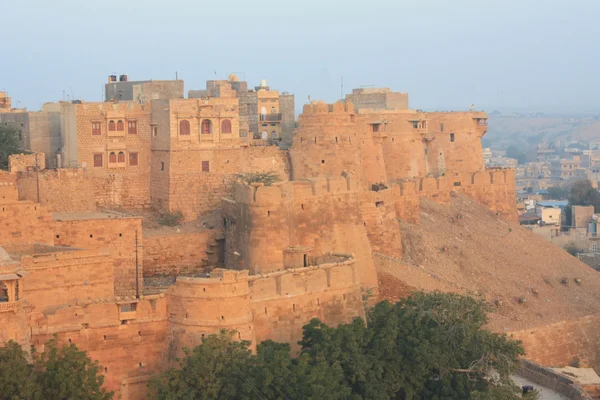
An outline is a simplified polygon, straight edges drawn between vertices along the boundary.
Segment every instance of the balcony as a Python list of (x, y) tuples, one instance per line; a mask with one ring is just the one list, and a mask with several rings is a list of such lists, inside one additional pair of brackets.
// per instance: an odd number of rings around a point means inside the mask
[(488, 123), (487, 118), (473, 118), (474, 123), (478, 126), (483, 126), (487, 127), (488, 125)]
[(260, 114), (259, 119), (262, 122), (280, 122), (282, 119), (282, 114), (280, 113), (273, 113), (269, 114)]
[(0, 313), (7, 312), (15, 312), (21, 308), (22, 302), (19, 300), (16, 301), (0, 302)]

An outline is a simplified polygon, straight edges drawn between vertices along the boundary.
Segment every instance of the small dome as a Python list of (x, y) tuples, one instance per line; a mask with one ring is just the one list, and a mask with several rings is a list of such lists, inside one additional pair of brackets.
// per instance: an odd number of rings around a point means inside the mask
[(229, 75), (229, 81), (232, 82), (238, 82), (238, 78), (237, 75), (236, 75), (232, 73), (232, 74)]

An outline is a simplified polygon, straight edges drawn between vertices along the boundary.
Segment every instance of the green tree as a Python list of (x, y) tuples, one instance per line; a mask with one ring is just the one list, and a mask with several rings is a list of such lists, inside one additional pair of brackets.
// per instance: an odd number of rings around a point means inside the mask
[(73, 344), (59, 347), (55, 337), (45, 344), (44, 352), (37, 356), (35, 362), (37, 373), (37, 381), (42, 393), (42, 398), (48, 399), (89, 400), (111, 400), (114, 394), (103, 389), (104, 377), (100, 374), (98, 363), (90, 359), (85, 352), (80, 350)]
[(594, 212), (600, 212), (600, 193), (597, 189), (593, 188), (589, 180), (579, 180), (572, 185), (571, 190), (569, 194), (568, 199), (571, 205), (594, 206)]
[(519, 164), (523, 164), (527, 162), (525, 154), (514, 145), (511, 145), (507, 148), (506, 153), (506, 157), (510, 158), (517, 159)]
[(483, 329), (487, 321), (488, 306), (476, 300), (456, 294), (418, 293), (394, 305), (387, 302), (378, 303), (368, 312), (368, 325), (360, 318), (334, 328), (314, 319), (304, 327), (300, 355), (291, 359), (289, 345), (268, 341), (258, 345), (256, 355), (251, 354), (244, 343), (233, 342), (230, 331), (210, 336), (181, 362), (181, 366), (170, 370), (151, 380), (150, 385), (158, 399), (252, 399), (259, 398), (273, 400), (356, 400), (405, 399), (474, 400), (519, 399), (519, 388), (509, 379), (524, 352), (520, 343)]
[(9, 341), (4, 347), (0, 347), (0, 398), (10, 400), (30, 399), (37, 400), (41, 398), (41, 392), (35, 380), (35, 373), (33, 365), (28, 362), (26, 355), (19, 344), (13, 341)]
[(254, 383), (247, 379), (251, 365), (254, 361), (246, 341), (238, 342), (232, 339), (233, 332), (223, 331), (218, 335), (211, 335), (202, 340), (202, 344), (191, 351), (186, 349), (186, 356), (181, 362), (180, 368), (172, 368), (150, 380), (149, 387), (154, 393), (157, 399), (166, 400), (179, 399), (183, 400), (236, 399), (244, 394), (252, 392)]
[(560, 186), (556, 186), (548, 187), (548, 192), (551, 199), (556, 200), (563, 200), (567, 198), (570, 192), (569, 188), (564, 186), (558, 185)]
[(28, 399), (103, 400), (111, 400), (114, 393), (106, 391), (102, 386), (104, 379), (100, 373), (98, 363), (91, 361), (84, 351), (79, 351), (75, 345), (63, 346), (59, 347), (55, 337), (46, 343), (44, 354), (34, 354), (33, 363), (29, 362), (25, 353), (18, 344), (12, 341), (0, 348), (0, 398), (13, 400), (22, 399)]
[(20, 153), (19, 145), (18, 132), (14, 127), (6, 125), (0, 125), (0, 169), (8, 170), (8, 158), (10, 155)]

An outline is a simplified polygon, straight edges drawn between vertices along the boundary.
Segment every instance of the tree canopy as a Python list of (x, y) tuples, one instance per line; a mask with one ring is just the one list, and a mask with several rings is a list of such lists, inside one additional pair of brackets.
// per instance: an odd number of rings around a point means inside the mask
[(19, 148), (18, 132), (16, 128), (8, 125), (0, 125), (0, 169), (8, 170), (8, 157), (13, 154), (16, 154), (21, 152)]
[(579, 180), (572, 185), (571, 190), (569, 194), (568, 199), (571, 205), (594, 206), (594, 212), (600, 212), (600, 193), (597, 189), (593, 188), (589, 180)]
[(548, 192), (551, 199), (556, 200), (563, 200), (567, 198), (570, 192), (569, 188), (565, 186), (558, 185), (556, 186), (548, 187)]
[(506, 157), (516, 159), (518, 160), (518, 164), (523, 164), (527, 162), (526, 155), (514, 145), (511, 145), (507, 148), (506, 153)]
[(0, 347), (0, 398), (14, 400), (40, 400), (45, 399), (86, 400), (112, 400), (113, 394), (102, 387), (105, 378), (99, 373), (99, 364), (91, 360), (84, 351), (79, 350), (74, 344), (59, 347), (55, 337), (46, 344), (44, 353), (39, 354), (33, 353), (33, 362), (29, 362), (27, 355), (22, 349), (20, 345), (13, 341), (8, 342), (4, 347)]
[[(487, 306), (474, 299), (455, 294), (419, 293), (396, 304), (381, 301), (368, 312), (368, 324), (360, 318), (334, 328), (314, 319), (304, 327), (300, 353), (293, 359), (289, 345), (268, 341), (259, 344), (255, 356), (247, 349), (248, 343), (234, 341), (230, 332), (207, 336), (201, 345), (186, 354), (179, 365), (153, 378), (150, 382), (151, 394), (157, 399), (261, 399), (294, 400), (391, 399), (466, 400), (522, 399), (521, 390), (509, 379), (518, 364), (518, 357), (524, 353), (521, 343), (482, 328), (487, 321)], [(535, 393), (528, 398), (537, 398)]]

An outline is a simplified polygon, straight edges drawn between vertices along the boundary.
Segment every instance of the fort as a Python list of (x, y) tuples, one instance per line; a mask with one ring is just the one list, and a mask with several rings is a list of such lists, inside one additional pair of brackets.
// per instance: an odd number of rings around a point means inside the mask
[[(15, 339), (27, 349), (41, 350), (52, 334), (81, 348), (102, 364), (107, 387), (126, 399), (145, 399), (145, 385), (150, 376), (171, 365), (184, 349), (199, 345), (205, 336), (225, 328), (235, 330), (238, 339), (250, 341), (252, 348), (267, 338), (296, 345), (305, 324), (315, 317), (334, 325), (365, 315), (365, 307), (379, 295), (378, 265), (401, 262), (404, 255), (402, 223), (419, 224), (423, 199), (448, 207), (453, 196), (466, 195), (506, 222), (516, 221), (514, 169), (485, 169), (480, 139), (487, 131), (487, 115), (482, 112), (427, 112), (408, 109), (408, 94), (379, 90), (355, 90), (345, 101), (332, 104), (316, 101), (304, 106), (296, 124), (293, 117), (293, 95), (280, 94), (262, 84), (253, 92), (233, 75), (226, 81), (208, 81), (206, 90), (192, 91), (183, 99), (183, 81), (118, 81), (112, 76), (106, 90), (108, 102), (60, 102), (55, 108), (60, 121), (59, 144), (42, 151), (9, 157), (9, 171), (0, 172), (0, 343)], [(180, 228), (153, 226), (147, 219), (156, 213), (181, 214)], [(536, 350), (536, 335), (519, 332), (537, 361), (557, 359)], [(25, 133), (31, 142), (57, 136), (53, 129)], [(250, 173), (270, 173), (275, 182), (246, 181)], [(262, 122), (276, 125), (262, 137)], [(0, 121), (14, 121), (0, 109)], [(260, 104), (270, 104), (266, 113)]]

